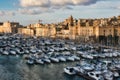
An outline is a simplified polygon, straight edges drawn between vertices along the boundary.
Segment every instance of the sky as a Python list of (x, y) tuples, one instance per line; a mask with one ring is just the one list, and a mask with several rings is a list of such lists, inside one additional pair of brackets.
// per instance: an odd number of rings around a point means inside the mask
[(71, 15), (75, 18), (77, 19), (82, 18), (106, 18), (114, 16), (116, 16), (120, 15), (120, 0), (0, 0), (0, 22), (10, 21), (13, 22), (18, 22), (22, 25), (27, 25), (36, 23), (40, 20), (42, 20), (43, 23), (55, 23), (63, 21)]

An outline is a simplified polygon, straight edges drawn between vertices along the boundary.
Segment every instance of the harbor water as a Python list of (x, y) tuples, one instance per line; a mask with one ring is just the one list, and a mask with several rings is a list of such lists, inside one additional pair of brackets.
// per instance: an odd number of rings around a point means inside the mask
[(15, 57), (17, 56), (2, 56), (4, 55), (0, 56), (0, 80), (85, 80), (85, 79), (79, 76), (71, 76), (64, 74), (63, 69), (65, 67), (69, 66), (73, 66), (77, 63), (79, 62), (69, 62), (59, 63), (55, 63), (40, 65), (30, 65), (26, 64), (26, 63), (23, 58), (19, 56)]

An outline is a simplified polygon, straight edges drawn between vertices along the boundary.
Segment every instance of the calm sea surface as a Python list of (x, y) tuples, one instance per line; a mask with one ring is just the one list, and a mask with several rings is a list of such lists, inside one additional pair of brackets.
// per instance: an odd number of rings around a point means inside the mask
[[(27, 65), (25, 61), (25, 60), (20, 57), (10, 56), (0, 56), (0, 80), (85, 80), (85, 79), (79, 76), (70, 76), (63, 73), (63, 68), (69, 66), (73, 66), (77, 63), (79, 62), (72, 62), (58, 63), (54, 63), (42, 65)], [(120, 79), (116, 79), (119, 80), (120, 80)]]
[(54, 63), (42, 65), (32, 65), (30, 66), (25, 63), (25, 60), (20, 57), (10, 56), (0, 56), (0, 80), (86, 80), (82, 78), (81, 78), (78, 76), (69, 76), (63, 73), (63, 68), (69, 66), (73, 66), (78, 62), (72, 62), (58, 63)]

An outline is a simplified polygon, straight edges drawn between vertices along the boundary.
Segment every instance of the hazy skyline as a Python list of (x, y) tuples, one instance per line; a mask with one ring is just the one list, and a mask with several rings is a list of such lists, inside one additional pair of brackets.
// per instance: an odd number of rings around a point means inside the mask
[(20, 24), (25, 25), (27, 25), (33, 23), (37, 23), (38, 20), (42, 20), (44, 24), (45, 23), (53, 23), (62, 21), (67, 18), (71, 15), (73, 15), (73, 17), (78, 19), (79, 18), (105, 18), (109, 17), (116, 16), (120, 15), (120, 8), (119, 3), (120, 5), (120, 0), (1, 0), (0, 3), (0, 22), (7, 21), (9, 20), (10, 21), (20, 22)]

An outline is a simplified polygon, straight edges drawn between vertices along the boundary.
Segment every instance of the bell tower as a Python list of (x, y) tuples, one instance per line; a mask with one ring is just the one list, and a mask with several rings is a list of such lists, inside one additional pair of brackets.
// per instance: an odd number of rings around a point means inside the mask
[(74, 25), (74, 20), (72, 15), (71, 15), (68, 20), (69, 25), (72, 26)]

